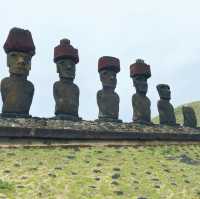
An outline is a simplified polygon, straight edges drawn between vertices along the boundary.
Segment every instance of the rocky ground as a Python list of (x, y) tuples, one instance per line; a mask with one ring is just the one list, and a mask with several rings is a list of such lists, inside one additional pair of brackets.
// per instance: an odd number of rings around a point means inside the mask
[(106, 122), (90, 121), (86, 121), (84, 120), (75, 122), (63, 120), (59, 120), (43, 118), (32, 118), (28, 119), (22, 118), (13, 119), (5, 118), (0, 118), (0, 127), (18, 127), (46, 129), (62, 129), (71, 130), (69, 129), (84, 131), (103, 132), (101, 131), (112, 132), (135, 132), (152, 133), (157, 132), (162, 133), (177, 133), (181, 132), (192, 133), (199, 133), (200, 129), (198, 128), (193, 128), (178, 126), (172, 126), (174, 127), (168, 126), (155, 124), (149, 125), (133, 123), (122, 123)]
[[(68, 199), (196, 199), (200, 198), (200, 144), (187, 142), (183, 143), (176, 142), (176, 145), (171, 145), (167, 142), (163, 142), (161, 146), (157, 140), (157, 144), (151, 146), (142, 142), (139, 145), (107, 147), (108, 146), (96, 146), (93, 141), (93, 147), (58, 147), (49, 145), (45, 148), (29, 146), (24, 148), (20, 143), (16, 149), (11, 142), (6, 147), (0, 144), (0, 199), (53, 199), (57, 198)], [(74, 122), (51, 119), (40, 118), (22, 119), (10, 119), (0, 118), (0, 129), (4, 129), (4, 127), (39, 129), (59, 129), (74, 130), (86, 132), (114, 132), (159, 133), (168, 133), (175, 134), (179, 133), (192, 134), (199, 134), (200, 130), (178, 126), (174, 127), (155, 125), (147, 125), (128, 123), (118, 123), (87, 121)]]

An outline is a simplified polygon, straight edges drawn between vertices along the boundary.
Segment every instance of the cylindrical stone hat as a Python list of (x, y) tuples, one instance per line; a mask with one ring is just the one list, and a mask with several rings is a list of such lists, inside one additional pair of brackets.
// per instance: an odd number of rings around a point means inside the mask
[(60, 39), (60, 44), (54, 48), (54, 62), (56, 62), (61, 59), (66, 58), (70, 59), (75, 62), (76, 65), (79, 61), (78, 50), (71, 45), (70, 44), (70, 40), (66, 39), (62, 39), (61, 41)]
[(98, 72), (100, 72), (102, 70), (111, 70), (116, 72), (117, 74), (120, 70), (120, 60), (117, 58), (109, 56), (102, 56), (104, 57), (100, 57), (98, 61)]
[(29, 30), (25, 30), (20, 28), (15, 28), (17, 27), (13, 28), (10, 31), (6, 41), (4, 45), (4, 49), (6, 53), (8, 53), (12, 51), (15, 51), (29, 53), (32, 57), (35, 53), (35, 48), (31, 33)]
[(143, 60), (139, 59), (138, 59), (135, 61), (137, 62), (131, 65), (130, 66), (130, 75), (131, 77), (142, 76), (146, 77), (147, 79), (152, 76), (151, 75), (150, 65), (147, 65)]

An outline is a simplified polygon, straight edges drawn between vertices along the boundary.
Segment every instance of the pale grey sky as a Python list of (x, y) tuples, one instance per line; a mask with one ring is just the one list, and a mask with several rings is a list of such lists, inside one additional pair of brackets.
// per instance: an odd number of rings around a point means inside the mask
[(30, 112), (33, 116), (50, 117), (54, 115), (53, 83), (58, 80), (58, 75), (56, 72), (56, 67), (53, 61), (53, 49), (58, 44), (60, 39), (67, 38), (71, 40), (72, 45), (79, 49), (80, 62), (77, 66), (77, 70), (75, 82), (80, 87), (80, 100), (79, 115), (85, 119), (92, 120), (97, 118), (98, 112), (98, 108), (96, 102), (96, 93), (101, 87), (97, 66), (98, 57), (106, 55), (118, 57), (121, 62), (121, 71), (118, 75), (118, 84), (116, 90), (120, 97), (120, 118), (126, 121), (131, 121), (132, 115), (131, 97), (135, 90), (132, 85), (132, 82), (129, 76), (129, 67), (137, 58), (141, 58), (151, 65), (152, 75), (148, 82), (149, 86), (148, 96), (152, 102), (152, 116), (157, 115), (157, 109), (156, 104), (159, 97), (156, 90), (157, 83), (166, 83), (171, 86), (172, 94), (172, 102), (174, 106), (191, 101), (200, 100), (200, 92), (199, 90), (200, 80), (199, 76), (200, 72), (200, 14), (199, 10), (200, 4), (200, 0), (137, 0), (103, 0), (99, 1), (95, 0), (60, 0), (54, 1), (48, 0), (13, 0), (11, 1), (2, 1), (0, 9), (0, 46), (0, 79), (8, 75), (8, 69), (6, 66), (6, 56), (2, 47), (7, 37), (9, 30), (13, 27), (18, 27), (28, 29), (32, 32), (33, 37), (36, 48), (36, 54), (33, 58), (29, 80), (33, 82), (35, 86), (35, 93)]

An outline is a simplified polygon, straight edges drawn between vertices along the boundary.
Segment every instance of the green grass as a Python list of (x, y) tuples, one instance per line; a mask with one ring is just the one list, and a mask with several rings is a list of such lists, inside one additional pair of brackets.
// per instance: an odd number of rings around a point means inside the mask
[(109, 147), (65, 148), (39, 149), (34, 148), (26, 149), (22, 148), (18, 149), (0, 149), (0, 198), (21, 199), (40, 198), (56, 199), (54, 198), (71, 199), (136, 199), (139, 197), (144, 197), (148, 199), (196, 199), (200, 198), (200, 146), (196, 145), (180, 146), (169, 146), (120, 147)]
[[(193, 102), (181, 105), (176, 108), (175, 107), (175, 112), (177, 123), (182, 124), (183, 124), (183, 118), (182, 111), (181, 107), (184, 105), (187, 105), (193, 107), (194, 110), (196, 114), (197, 120), (197, 126), (200, 126), (200, 101), (196, 101), (194, 102)], [(153, 117), (152, 121), (157, 124), (159, 123), (159, 118), (158, 116), (154, 118)]]

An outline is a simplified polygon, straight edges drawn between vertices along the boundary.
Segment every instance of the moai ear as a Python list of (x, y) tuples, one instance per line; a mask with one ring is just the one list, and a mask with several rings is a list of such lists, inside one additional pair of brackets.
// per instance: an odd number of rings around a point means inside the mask
[(56, 65), (57, 73), (61, 72), (60, 71), (60, 66), (58, 65)]

